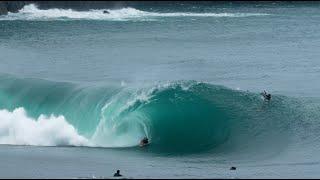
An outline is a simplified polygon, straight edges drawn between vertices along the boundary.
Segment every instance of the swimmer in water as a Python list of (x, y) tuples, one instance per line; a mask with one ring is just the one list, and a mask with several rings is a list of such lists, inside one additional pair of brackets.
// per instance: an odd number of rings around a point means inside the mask
[(114, 174), (114, 177), (121, 177), (123, 175), (120, 174), (120, 170), (116, 170), (118, 171)]

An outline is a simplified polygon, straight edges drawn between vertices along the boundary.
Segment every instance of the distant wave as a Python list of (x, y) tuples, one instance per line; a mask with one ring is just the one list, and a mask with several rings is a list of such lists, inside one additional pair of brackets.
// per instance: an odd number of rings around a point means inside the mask
[[(99, 20), (122, 21), (130, 21), (128, 20), (145, 21), (154, 20), (158, 18), (165, 17), (238, 17), (261, 16), (265, 16), (270, 14), (260, 13), (199, 13), (185, 12), (163, 13), (151, 12), (143, 11), (133, 8), (124, 8), (116, 10), (101, 9), (102, 10), (77, 11), (70, 9), (52, 9), (44, 10), (38, 9), (36, 5), (32, 4), (26, 6), (17, 13), (10, 13), (7, 15), (0, 17), (0, 20), (38, 20), (42, 21), (51, 20)], [(106, 10), (110, 13), (102, 13)]]

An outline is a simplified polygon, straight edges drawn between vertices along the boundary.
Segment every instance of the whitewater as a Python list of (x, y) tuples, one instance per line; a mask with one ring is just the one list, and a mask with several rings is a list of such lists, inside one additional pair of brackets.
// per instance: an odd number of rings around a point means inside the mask
[[(18, 12), (0, 16), (0, 178), (91, 178), (95, 177), (110, 178), (118, 168), (126, 178), (314, 178), (319, 177), (320, 156), (319, 152), (320, 120), (319, 49), (320, 36), (316, 33), (319, 26), (319, 4), (297, 3), (278, 3), (197, 5), (191, 4), (153, 6), (141, 3), (136, 6), (80, 10), (54, 8), (44, 9), (35, 4), (28, 4)], [(139, 141), (145, 136), (151, 141), (147, 148), (139, 148)], [(271, 102), (265, 101), (260, 94), (264, 90), (272, 94)], [(236, 166), (238, 170), (230, 171), (230, 166)]]
[[(127, 21), (131, 20), (140, 21), (148, 21), (157, 20), (154, 18), (165, 17), (238, 17), (261, 16), (265, 16), (270, 14), (262, 13), (200, 13), (184, 12), (166, 13), (162, 13), (142, 11), (131, 7), (118, 9), (114, 10), (110, 9), (104, 9), (85, 11), (77, 11), (70, 9), (54, 9), (42, 10), (38, 8), (35, 4), (27, 5), (17, 13), (9, 13), (9, 15), (0, 18), (0, 20), (36, 20), (40, 21), (53, 20), (98, 20), (121, 21)], [(104, 13), (105, 10), (109, 13)]]

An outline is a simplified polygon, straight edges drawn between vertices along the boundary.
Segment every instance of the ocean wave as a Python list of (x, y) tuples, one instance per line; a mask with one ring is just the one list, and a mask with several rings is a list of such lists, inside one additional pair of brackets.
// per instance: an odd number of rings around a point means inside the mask
[[(240, 17), (261, 16), (265, 16), (270, 14), (262, 13), (203, 13), (183, 12), (163, 13), (142, 11), (131, 7), (114, 10), (108, 9), (95, 10), (83, 11), (77, 11), (70, 9), (54, 9), (42, 10), (38, 8), (35, 4), (27, 5), (17, 13), (9, 13), (8, 15), (0, 17), (0, 20), (26, 20), (39, 21), (62, 20), (98, 20), (121, 21), (131, 21), (129, 20), (138, 21), (150, 21), (155, 20), (162, 17), (217, 17)], [(110, 13), (103, 13), (103, 11), (107, 11)]]
[(272, 101), (268, 103), (263, 101), (258, 93), (253, 93), (231, 89), (221, 86), (195, 81), (184, 81), (161, 83), (143, 87), (120, 86), (85, 87), (69, 83), (55, 82), (36, 79), (21, 79), (8, 76), (0, 76), (0, 131), (0, 143), (4, 144), (31, 145), (66, 145), (98, 147), (130, 147), (137, 146), (141, 138), (148, 137), (151, 143), (148, 149), (152, 152), (186, 153), (204, 151), (214, 151), (226, 153), (245, 151), (252, 154), (262, 152), (276, 152), (290, 142), (291, 138), (299, 136), (298, 132), (302, 133), (306, 130), (299, 130), (300, 126), (294, 124), (299, 124), (302, 117), (300, 108), (294, 107), (294, 100), (274, 94)]

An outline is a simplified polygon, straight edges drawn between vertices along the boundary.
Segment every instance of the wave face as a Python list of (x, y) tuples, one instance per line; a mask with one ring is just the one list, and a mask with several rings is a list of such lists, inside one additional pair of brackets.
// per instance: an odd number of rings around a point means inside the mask
[(0, 144), (59, 146), (63, 145), (105, 147), (128, 147), (137, 146), (140, 139), (146, 136), (150, 138), (151, 144), (148, 149), (152, 152), (186, 153), (204, 151), (228, 152), (243, 151), (269, 151), (272, 146), (277, 147), (272, 151), (277, 151), (290, 142), (294, 128), (298, 132), (295, 124), (301, 120), (301, 113), (294, 102), (285, 97), (277, 96), (269, 103), (264, 102), (259, 94), (252, 93), (229, 89), (224, 87), (200, 82), (188, 81), (165, 83), (159, 83), (153, 86), (134, 88), (126, 85), (117, 87), (109, 85), (99, 86), (82, 86), (69, 83), (55, 82), (36, 79), (21, 79), (10, 76), (1, 76), (0, 95)]
[[(36, 5), (30, 4), (21, 9), (18, 13), (9, 13), (8, 15), (0, 17), (0, 20), (30, 20), (35, 21), (60, 20), (98, 20), (121, 21), (145, 21), (156, 20), (157, 18), (168, 17), (239, 17), (262, 16), (270, 15), (269, 14), (261, 13), (190, 13), (175, 12), (173, 13), (163, 13), (142, 11), (134, 8), (124, 8), (116, 10), (109, 9), (94, 10), (84, 11), (77, 11), (70, 9), (57, 9), (57, 8), (45, 10), (38, 9)], [(103, 13), (104, 10), (106, 10), (110, 13), (107, 14)]]

